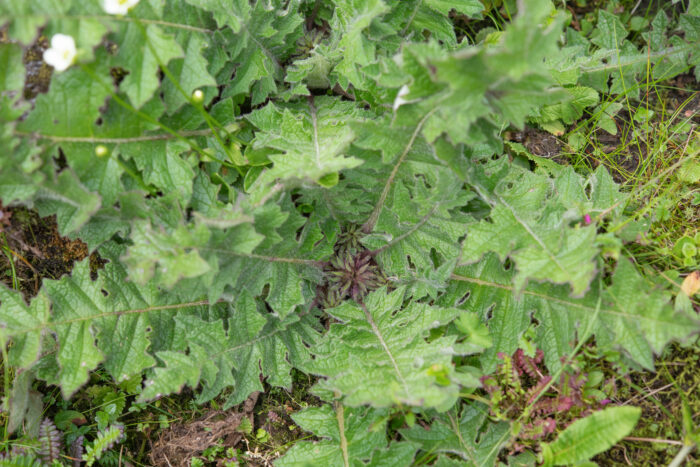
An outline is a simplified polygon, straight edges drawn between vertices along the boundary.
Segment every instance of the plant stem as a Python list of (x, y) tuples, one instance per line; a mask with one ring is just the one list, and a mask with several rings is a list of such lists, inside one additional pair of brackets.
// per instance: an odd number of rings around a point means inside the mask
[(161, 26), (208, 34), (212, 34), (216, 32), (215, 30), (207, 29), (180, 23), (149, 19), (136, 18), (128, 16), (104, 15), (65, 15), (53, 16), (52, 14), (51, 19), (91, 19), (112, 21), (131, 22), (138, 21), (149, 24), (155, 24)]
[(119, 105), (135, 114), (144, 120), (158, 126), (177, 139), (182, 141), (189, 146), (203, 158), (210, 158), (216, 160), (220, 163), (224, 164), (224, 162), (214, 156), (206, 154), (203, 151), (196, 143), (184, 137), (179, 133), (147, 114), (135, 108), (118, 96), (111, 86), (105, 83), (87, 66), (81, 65), (81, 68), (96, 81), (104, 86), (108, 91), (113, 100)]
[(3, 444), (7, 444), (9, 437), (8, 429), (9, 425), (9, 408), (10, 386), (10, 372), (9, 359), (6, 344), (8, 340), (5, 336), (4, 331), (0, 328), (0, 349), (3, 359), (3, 394), (7, 401), (3, 401), (3, 410), (7, 411), (6, 413), (3, 437)]
[(340, 445), (344, 463), (344, 467), (349, 467), (348, 445), (345, 433), (344, 420), (344, 409), (342, 403), (338, 401), (334, 403), (340, 438)]
[(688, 455), (696, 446), (695, 444), (690, 444), (688, 445), (684, 445), (671, 462), (668, 467), (680, 467), (683, 462)]
[[(224, 151), (226, 151), (226, 145), (220, 135), (218, 129), (224, 127), (217, 120), (208, 113), (202, 104), (193, 103), (191, 96), (183, 89), (179, 82), (158, 55), (157, 51), (149, 39), (146, 29), (137, 17), (135, 21), (141, 32), (148, 47), (155, 58), (161, 71), (182, 95), (186, 101), (193, 105), (198, 110), (209, 127), (216, 140)], [(237, 165), (233, 165), (240, 175), (244, 175), (241, 169)], [(227, 162), (225, 165), (230, 166)]]
[(683, 443), (679, 441), (653, 438), (637, 437), (628, 436), (623, 438), (623, 440), (630, 441), (636, 441), (643, 442), (656, 443), (674, 445), (683, 445)]
[(31, 133), (16, 131), (12, 132), (15, 136), (24, 137), (29, 137), (37, 139), (47, 140), (56, 143), (64, 142), (75, 143), (113, 144), (122, 144), (174, 139), (181, 139), (193, 136), (206, 136), (212, 134), (210, 129), (203, 130), (183, 131), (176, 134), (161, 134), (147, 135), (135, 137), (117, 138), (81, 137), (67, 137), (47, 135), (36, 133)]

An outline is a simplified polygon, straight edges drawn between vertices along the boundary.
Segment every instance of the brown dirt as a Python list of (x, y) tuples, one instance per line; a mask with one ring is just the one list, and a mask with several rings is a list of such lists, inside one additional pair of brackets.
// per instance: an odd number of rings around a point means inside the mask
[[(642, 96), (643, 102), (637, 105), (641, 108), (647, 106), (656, 113), (651, 122), (651, 130), (637, 138), (634, 129), (640, 125), (626, 109), (622, 109), (615, 119), (618, 129), (617, 134), (613, 135), (601, 129), (597, 129), (591, 136), (591, 143), (583, 149), (584, 156), (593, 168), (603, 163), (609, 170), (616, 182), (623, 184), (636, 175), (643, 177), (648, 174), (637, 173), (649, 156), (649, 150), (655, 146), (657, 135), (655, 129), (662, 119), (664, 124), (668, 123), (672, 115), (677, 114), (672, 124), (688, 120), (695, 125), (700, 124), (700, 93), (697, 82), (692, 74), (686, 73), (670, 80), (657, 90), (650, 90), (646, 96)], [(667, 161), (676, 157), (674, 149), (675, 145), (682, 143), (669, 140), (666, 157)], [(600, 159), (593, 154), (594, 148), (598, 148), (608, 155), (610, 160)], [(647, 170), (655, 174), (656, 167), (649, 165)]]
[(236, 410), (226, 411), (211, 411), (199, 419), (180, 424), (174, 424), (162, 431), (159, 438), (152, 446), (150, 460), (155, 467), (190, 466), (190, 460), (199, 455), (206, 449), (216, 445), (223, 440), (224, 447), (237, 447), (244, 439), (244, 433), (237, 431), (241, 423), (246, 418), (254, 427), (254, 408), (258, 399), (259, 393), (255, 392)]
[[(533, 154), (540, 156), (557, 160), (557, 156), (559, 156), (561, 152), (562, 146), (561, 142), (553, 135), (545, 131), (534, 129), (535, 128), (526, 127), (525, 132), (525, 138), (523, 142), (524, 146)], [(567, 163), (564, 161), (558, 161), (562, 163)]]
[[(189, 411), (178, 411), (192, 396), (182, 394), (182, 404), (176, 402), (179, 396), (167, 398), (162, 408), (168, 411), (172, 417), (186, 421), (172, 425), (157, 433), (143, 433), (145, 443), (151, 447), (147, 460), (139, 460), (155, 467), (189, 465), (192, 458), (197, 457), (203, 459), (203, 453), (206, 449), (214, 447), (218, 452), (214, 461), (206, 461), (205, 465), (223, 466), (228, 459), (226, 452), (229, 448), (235, 449), (239, 464), (254, 467), (271, 467), (275, 459), (283, 455), (297, 439), (315, 439), (312, 434), (304, 432), (292, 419), (291, 415), (310, 406), (318, 406), (323, 403), (309, 392), (309, 387), (314, 383), (315, 379), (294, 370), (293, 375), (294, 382), (292, 391), (270, 387), (266, 383), (264, 392), (252, 394), (244, 403), (227, 411), (221, 411), (215, 403), (211, 409), (202, 408), (203, 416), (193, 417)], [(240, 425), (245, 418), (250, 424), (251, 430), (244, 433)]]
[[(615, 160), (614, 164), (598, 160), (593, 161), (595, 167), (601, 163), (606, 166), (617, 183), (623, 184), (638, 170), (641, 160), (647, 157), (647, 145), (643, 144), (635, 144), (632, 131), (629, 127), (631, 119), (615, 118), (618, 124), (618, 128), (626, 128), (613, 135), (599, 128), (593, 136), (594, 145), (607, 154), (618, 153), (612, 156)], [(584, 150), (588, 156), (589, 161), (595, 158), (590, 153), (593, 148), (590, 144)], [(620, 147), (624, 147), (624, 150), (620, 151)]]
[(49, 88), (51, 77), (54, 69), (43, 61), (43, 53), (49, 46), (48, 39), (42, 35), (37, 41), (26, 50), (23, 60), (26, 68), (24, 94), (24, 98), (28, 101), (32, 101), (38, 94), (47, 92)]
[[(12, 288), (12, 281), (10, 257), (13, 263), (20, 290), (28, 298), (38, 294), (43, 278), (56, 279), (71, 271), (76, 261), (80, 261), (88, 256), (88, 249), (86, 244), (79, 240), (72, 240), (60, 236), (54, 216), (42, 218), (34, 211), (18, 207), (4, 207), (0, 202), (0, 246), (5, 254), (0, 255), (0, 280)], [(103, 262), (95, 252), (90, 256), (92, 272), (100, 268)]]
[(668, 82), (669, 89), (667, 89), (663, 98), (666, 106), (672, 111), (680, 109), (679, 120), (690, 118), (693, 123), (700, 124), (700, 91), (698, 91), (700, 83), (696, 81), (694, 75), (690, 73), (686, 73), (678, 76)]
[(563, 144), (557, 137), (546, 131), (528, 126), (524, 127), (523, 131), (507, 132), (505, 138), (515, 142), (522, 143), (531, 154), (551, 159), (560, 164), (565, 165), (569, 164), (569, 159), (561, 155), (562, 153)]

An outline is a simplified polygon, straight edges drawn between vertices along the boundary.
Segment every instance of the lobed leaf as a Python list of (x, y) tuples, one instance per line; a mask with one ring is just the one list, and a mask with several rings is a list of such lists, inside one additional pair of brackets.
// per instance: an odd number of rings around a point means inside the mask
[(341, 406), (334, 408), (327, 404), (320, 407), (314, 407), (306, 409), (293, 415), (293, 419), (302, 429), (316, 434), (322, 440), (313, 442), (303, 441), (295, 444), (283, 457), (276, 461), (276, 465), (283, 466), (304, 466), (317, 463), (329, 466), (363, 465), (371, 456), (376, 449), (386, 447), (386, 438), (382, 430), (376, 429), (385, 415), (384, 411), (368, 408), (345, 408)]
[(54, 322), (58, 343), (57, 361), (60, 367), (59, 378), (61, 389), (64, 397), (68, 398), (87, 381), (89, 372), (104, 360), (104, 354), (97, 348), (95, 336), (96, 332), (95, 327), (100, 325), (103, 317), (113, 311), (113, 306), (102, 292), (101, 279), (96, 282), (91, 281), (88, 261), (84, 260), (75, 267), (72, 275), (58, 280), (45, 280), (44, 285), (47, 295), (52, 301)]
[(50, 301), (43, 291), (33, 299), (28, 307), (20, 293), (0, 285), (0, 331), (2, 338), (2, 344), (5, 345), (7, 339), (12, 335), (13, 343), (9, 350), (9, 363), (20, 369), (28, 369), (39, 358), (41, 351), (41, 342), (49, 317)]
[(184, 51), (172, 35), (163, 32), (157, 25), (151, 24), (144, 26), (139, 23), (129, 23), (123, 41), (122, 48), (116, 63), (129, 72), (121, 83), (120, 87), (126, 94), (135, 108), (139, 109), (152, 98), (160, 83), (156, 73), (160, 67), (167, 65), (170, 60), (184, 56)]
[(279, 181), (290, 183), (296, 180), (301, 183), (316, 182), (323, 186), (334, 186), (338, 179), (338, 173), (342, 170), (357, 167), (362, 161), (343, 154), (354, 136), (349, 123), (364, 118), (364, 113), (356, 104), (324, 97), (309, 100), (308, 104), (290, 105), (280, 108), (271, 103), (252, 113), (246, 118), (259, 129), (252, 143), (252, 149), (268, 148), (274, 151), (268, 156), (274, 165), (260, 176), (251, 190), (265, 193), (270, 190), (272, 184)]
[(444, 306), (460, 306), (470, 311), (480, 313), (483, 321), (487, 321), (494, 346), (485, 351), (480, 362), (487, 373), (496, 368), (498, 353), (512, 354), (518, 347), (519, 338), (530, 324), (532, 313), (539, 323), (535, 343), (545, 351), (545, 363), (553, 372), (560, 368), (562, 358), (569, 358), (577, 339), (584, 338), (580, 330), (592, 329), (597, 343), (601, 348), (618, 348), (624, 350), (629, 358), (647, 369), (653, 369), (653, 355), (672, 339), (684, 340), (698, 329), (697, 319), (686, 313), (674, 312), (668, 295), (660, 290), (650, 288), (628, 260), (622, 258), (612, 278), (612, 285), (603, 288), (593, 287), (581, 298), (572, 298), (564, 287), (547, 284), (531, 284), (518, 293), (511, 284), (514, 271), (505, 269), (495, 257), (489, 256), (476, 265), (456, 268), (452, 277), (455, 281), (439, 303)]
[(448, 408), (454, 404), (458, 393), (458, 386), (451, 361), (452, 355), (456, 354), (454, 337), (441, 337), (428, 342), (424, 339), (429, 329), (447, 324), (457, 316), (459, 311), (453, 308), (441, 308), (418, 303), (409, 303), (406, 307), (401, 307), (406, 289), (401, 288), (389, 293), (383, 288), (368, 295), (360, 305), (346, 302), (328, 312), (341, 323), (331, 325), (330, 329), (312, 350), (315, 359), (306, 366), (307, 371), (327, 377), (315, 385), (315, 391), (321, 394), (331, 394), (335, 392), (342, 395), (344, 403), (350, 406), (368, 404), (374, 407), (386, 407), (396, 403), (425, 407)]
[(488, 410), (480, 404), (471, 404), (460, 410), (455, 408), (443, 414), (436, 414), (429, 430), (417, 424), (410, 428), (399, 430), (405, 439), (414, 443), (418, 443), (423, 451), (438, 453), (450, 453), (459, 456), (461, 461), (459, 465), (480, 466), (496, 465), (497, 457), (503, 444), (508, 440), (510, 432), (508, 423), (492, 423), (486, 421)]

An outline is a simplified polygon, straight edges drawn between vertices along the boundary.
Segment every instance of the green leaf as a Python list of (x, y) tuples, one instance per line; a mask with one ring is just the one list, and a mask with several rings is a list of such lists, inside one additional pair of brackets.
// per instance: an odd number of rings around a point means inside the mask
[(120, 425), (115, 424), (103, 431), (99, 432), (96, 439), (88, 446), (87, 446), (85, 454), (83, 454), (82, 459), (86, 461), (86, 465), (90, 467), (110, 449), (124, 438), (124, 427)]
[[(358, 135), (356, 146), (381, 151), (383, 162), (392, 163), (378, 165), (374, 155), (362, 154), (365, 164), (346, 177), (342, 184), (342, 193), (351, 194), (350, 206), (334, 206), (334, 212), (355, 209), (349, 217), (367, 216), (357, 210), (363, 206), (355, 199), (364, 199), (373, 203), (374, 207), (363, 227), (369, 234), (362, 239), (362, 243), (373, 252), (385, 273), (397, 279), (413, 283), (416, 289), (435, 295), (445, 284), (445, 280), (461, 249), (461, 241), (472, 218), (464, 212), (464, 207), (474, 196), (454, 174), (452, 170), (444, 166), (436, 159), (432, 148), (418, 133), (420, 128), (401, 127), (379, 120), (353, 125)], [(358, 195), (352, 192), (357, 189), (363, 190)]]
[[(196, 401), (203, 403), (217, 396), (226, 389), (234, 387), (223, 407), (229, 407), (242, 403), (253, 391), (262, 391), (261, 377), (270, 385), (290, 388), (292, 383), (290, 372), (293, 367), (300, 367), (309, 358), (306, 343), (313, 343), (317, 336), (306, 320), (293, 315), (283, 322), (261, 310), (251, 295), (244, 290), (234, 307), (224, 306), (209, 307), (209, 313), (222, 315), (227, 323), (219, 319), (203, 320), (198, 313), (191, 312), (191, 307), (205, 302), (182, 304), (178, 306), (162, 306), (163, 309), (178, 308), (176, 316), (166, 312), (156, 319), (151, 318), (155, 337), (153, 347), (174, 349), (157, 351), (156, 355), (166, 364), (154, 369), (152, 376), (145, 385), (139, 400), (150, 400), (165, 394), (180, 391), (184, 385), (203, 387)], [(170, 333), (167, 339), (163, 339), (160, 334)]]
[(346, 303), (327, 311), (343, 324), (332, 324), (327, 333), (312, 350), (315, 357), (307, 366), (308, 371), (327, 377), (315, 385), (315, 391), (320, 394), (332, 394), (336, 391), (344, 396), (343, 401), (350, 406), (369, 404), (375, 407), (387, 407), (397, 403), (416, 406), (448, 408), (454, 404), (458, 394), (458, 385), (453, 379), (454, 372), (451, 360), (455, 338), (443, 337), (426, 342), (425, 337), (429, 329), (449, 323), (457, 316), (458, 310), (451, 308), (442, 308), (416, 303), (401, 307), (405, 292), (402, 287), (390, 293), (382, 288), (367, 296), (362, 304)]
[(528, 278), (570, 284), (575, 295), (582, 295), (588, 288), (595, 274), (596, 268), (595, 225), (570, 227), (571, 222), (579, 216), (583, 217), (586, 199), (581, 190), (576, 197), (578, 207), (571, 202), (564, 204), (556, 191), (568, 186), (556, 186), (547, 176), (514, 167), (508, 169), (505, 161), (491, 165), (487, 172), (477, 167), (472, 180), (479, 193), (491, 204), (490, 221), (483, 221), (469, 227), (462, 257), (464, 263), (477, 261), (488, 251), (496, 252), (501, 258), (510, 257), (515, 261), (517, 272), (514, 278), (516, 289), (522, 289)]
[(230, 62), (234, 64), (236, 79), (228, 83), (223, 95), (225, 97), (251, 94), (252, 105), (260, 104), (271, 94), (277, 91), (277, 81), (283, 78), (282, 64), (294, 53), (297, 38), (302, 34), (303, 20), (298, 12), (298, 6), (296, 2), (289, 4), (280, 0), (266, 1), (256, 1), (252, 6), (248, 1), (237, 0), (233, 3), (216, 0), (186, 0), (191, 4), (200, 6), (213, 13), (215, 19), (220, 27), (229, 26), (235, 34), (226, 36), (228, 41), (227, 50), (230, 55)]
[(348, 122), (360, 119), (364, 116), (362, 111), (353, 103), (325, 97), (309, 100), (308, 105), (296, 105), (280, 109), (272, 103), (252, 113), (247, 119), (261, 131), (256, 132), (252, 148), (271, 148), (280, 153), (269, 156), (275, 165), (261, 175), (251, 190), (265, 193), (270, 190), (270, 185), (276, 181), (304, 183), (313, 182), (321, 183), (328, 176), (359, 165), (361, 161), (351, 157), (345, 157), (343, 153), (354, 136)]
[(13, 386), (3, 407), (9, 414), (6, 431), (13, 433), (22, 426), (24, 434), (31, 436), (38, 436), (39, 427), (43, 413), (43, 405), (41, 393), (33, 389), (34, 375), (32, 371), (23, 371), (16, 376), (13, 382)]
[(161, 367), (155, 368), (152, 378), (145, 381), (143, 390), (139, 396), (139, 401), (147, 401), (159, 398), (166, 394), (178, 393), (182, 389), (185, 384), (195, 387), (199, 380), (201, 371), (201, 365), (197, 360), (203, 360), (207, 357), (201, 350), (197, 353), (198, 347), (193, 347), (193, 351), (192, 355), (186, 355), (181, 353), (169, 351), (163, 351), (156, 353), (157, 357), (165, 363), (165, 367)]
[(209, 232), (204, 226), (200, 226), (191, 231), (185, 225), (180, 225), (173, 231), (168, 233), (160, 232), (147, 221), (137, 221), (132, 224), (131, 237), (134, 243), (123, 260), (130, 272), (130, 276), (140, 284), (145, 284), (157, 274), (157, 282), (170, 289), (180, 278), (190, 278), (199, 276), (209, 271), (210, 266), (198, 253), (196, 248), (204, 245), (209, 238)]
[(62, 143), (61, 148), (68, 163), (82, 183), (88, 189), (99, 194), (102, 198), (102, 206), (110, 206), (114, 204), (124, 188), (121, 177), (124, 172), (123, 167), (115, 156), (97, 157), (95, 153), (95, 144), (89, 143)]
[(604, 49), (616, 49), (620, 47), (627, 35), (627, 32), (623, 24), (617, 16), (602, 9), (598, 10), (598, 19), (596, 28), (590, 41)]
[[(206, 322), (190, 314), (179, 314), (175, 319), (179, 328), (183, 329), (187, 343), (190, 349), (190, 356), (195, 355), (195, 361), (204, 362), (200, 364), (201, 372), (198, 378), (202, 386), (202, 390), (197, 399), (199, 404), (217, 396), (223, 389), (234, 386), (235, 381), (230, 371), (237, 363), (232, 352), (225, 351), (227, 344), (226, 335), (222, 320), (210, 321)], [(190, 386), (195, 387), (197, 379), (186, 381)], [(169, 371), (177, 371), (174, 367)]]
[(458, 330), (466, 335), (469, 342), (474, 345), (483, 348), (487, 348), (492, 346), (492, 340), (489, 334), (488, 328), (481, 322), (477, 314), (461, 314), (455, 322), (455, 324)]
[(381, 426), (377, 426), (385, 416), (385, 411), (363, 408), (344, 408), (340, 405), (334, 409), (331, 405), (326, 404), (320, 407), (312, 407), (292, 415), (293, 420), (304, 430), (313, 433), (322, 440), (312, 442), (306, 441), (298, 442), (281, 458), (274, 463), (280, 467), (321, 465), (332, 467), (362, 464), (367, 461), (375, 450), (387, 446), (386, 437)]
[[(179, 192), (179, 198), (188, 201), (192, 193), (192, 180), (194, 176), (194, 172), (189, 164), (180, 154), (191, 148), (183, 141), (151, 142), (152, 153), (147, 157), (132, 156), (139, 170), (143, 171), (144, 182), (154, 185), (165, 193)], [(122, 151), (129, 152), (135, 145), (129, 145), (128, 149), (123, 147)]]
[(544, 106), (540, 111), (540, 115), (533, 120), (540, 122), (549, 122), (557, 120), (561, 120), (566, 124), (570, 124), (581, 118), (585, 109), (591, 106), (598, 104), (599, 99), (598, 94), (594, 89), (588, 87), (578, 86), (565, 88), (567, 95), (566, 99), (557, 104)]
[(333, 41), (342, 55), (334, 70), (340, 85), (343, 89), (347, 89), (351, 83), (356, 86), (361, 87), (364, 80), (360, 73), (360, 68), (372, 64), (375, 60), (375, 44), (363, 35), (363, 30), (369, 26), (373, 19), (387, 11), (386, 5), (380, 0), (350, 0), (337, 3), (334, 15), (330, 25), (334, 35)]
[[(285, 322), (265, 316), (261, 311), (251, 295), (244, 291), (237, 301), (235, 308), (237, 313), (234, 326), (230, 329), (227, 355), (234, 364), (233, 376), (236, 382), (235, 390), (230, 396), (226, 404), (227, 407), (240, 403), (252, 392), (264, 390), (260, 378), (265, 378), (272, 386), (290, 387), (292, 383), (290, 373), (293, 365), (298, 365), (309, 359), (307, 348), (302, 341), (313, 342), (317, 337), (293, 317)], [(222, 372), (228, 367), (224, 366)]]
[(681, 181), (689, 184), (696, 183), (700, 180), (700, 164), (697, 160), (689, 159), (681, 165), (682, 166), (678, 169), (677, 176)]
[(690, 15), (696, 16), (700, 16), (700, 3), (696, 0), (690, 0), (688, 5), (687, 14)]
[[(629, 260), (621, 258), (613, 279), (613, 284), (603, 296), (607, 305), (615, 308), (610, 313), (606, 313), (601, 316), (604, 325), (614, 333), (615, 337), (611, 343), (619, 345), (629, 352), (630, 356), (649, 369), (653, 368), (652, 351), (658, 354), (671, 339), (684, 340), (690, 331), (698, 327), (695, 316), (684, 313), (674, 313), (669, 302), (670, 298), (667, 293), (657, 288), (649, 288), (648, 282), (643, 279)], [(646, 290), (641, 296), (639, 290)], [(642, 343), (645, 337), (648, 344)]]
[(289, 198), (281, 203), (284, 209), (274, 205), (260, 208), (253, 213), (254, 221), (252, 225), (250, 216), (240, 214), (235, 226), (226, 230), (212, 232), (212, 238), (206, 248), (201, 249), (200, 254), (209, 264), (212, 269), (203, 279), (211, 301), (217, 300), (225, 292), (237, 294), (246, 289), (255, 297), (265, 294), (265, 300), (277, 315), (284, 318), (293, 312), (297, 306), (310, 301), (313, 293), (305, 282), (312, 284), (319, 282), (319, 264), (314, 260), (306, 259), (300, 243), (296, 241), (297, 232), (304, 226), (306, 219), (297, 213), (290, 213)]
[(151, 99), (160, 84), (157, 75), (160, 66), (166, 66), (170, 60), (185, 56), (181, 46), (175, 41), (174, 36), (164, 33), (158, 26), (151, 24), (144, 26), (133, 22), (128, 24), (123, 44), (121, 45), (117, 63), (129, 72), (119, 86), (126, 93), (134, 107), (138, 109)]
[(413, 465), (414, 459), (419, 446), (415, 443), (401, 441), (399, 442), (391, 442), (387, 448), (379, 450), (375, 450), (371, 459), (369, 465), (377, 467), (391, 467), (401, 465)]
[[(0, 21), (3, 25), (11, 19), (12, 21), (8, 28), (10, 36), (17, 39), (23, 44), (30, 44), (36, 36), (40, 27), (47, 22), (47, 18), (37, 15), (36, 12), (42, 7), (47, 8), (46, 2), (25, 2), (21, 0), (9, 0), (0, 4)], [(50, 14), (59, 14), (65, 12), (62, 10), (55, 11), (55, 7), (49, 7), (46, 11)]]
[[(501, 352), (511, 355), (518, 347), (519, 337), (529, 325), (533, 306), (528, 301), (529, 295), (525, 294), (521, 296), (514, 294), (512, 284), (513, 271), (504, 271), (502, 266), (495, 256), (489, 255), (473, 266), (462, 266), (455, 269), (452, 282), (438, 303), (443, 306), (457, 306), (479, 316), (482, 322), (487, 324), (493, 345), (480, 356), (481, 367), (486, 374), (495, 370), (498, 362), (497, 354)], [(564, 334), (568, 349), (569, 330), (571, 326), (558, 329), (560, 333)], [(557, 353), (552, 351), (557, 349), (546, 348), (551, 352), (545, 352), (545, 356), (553, 355), (555, 361)]]
[(22, 50), (20, 46), (16, 44), (1, 43), (0, 46), (0, 90), (4, 93), (14, 91), (16, 92), (21, 90), (24, 84), (24, 66), (22, 62)]
[(553, 443), (542, 443), (545, 465), (568, 465), (586, 461), (597, 454), (605, 451), (631, 432), (641, 415), (641, 409), (635, 407), (622, 406), (607, 408), (574, 422), (562, 432)]
[[(207, 69), (208, 64), (206, 60), (202, 55), (202, 51), (208, 44), (205, 38), (202, 34), (189, 34), (189, 39), (186, 43), (184, 59), (177, 59), (172, 61), (168, 67), (178, 83), (180, 90), (170, 80), (166, 80), (163, 84), (163, 88), (165, 103), (170, 115), (184, 104), (189, 102), (188, 98), (195, 89), (201, 89), (208, 86), (216, 86), (216, 80), (209, 73)], [(181, 91), (184, 91), (185, 96)]]
[(333, 67), (333, 57), (328, 55), (334, 55), (330, 52), (327, 52), (323, 46), (318, 46), (311, 52), (309, 57), (296, 60), (293, 65), (287, 68), (287, 73), (284, 80), (289, 83), (297, 83), (304, 82), (303, 87), (296, 91), (295, 94), (306, 95), (310, 95), (309, 89), (326, 89), (331, 87), (330, 73)]
[(49, 319), (49, 309), (50, 303), (43, 291), (33, 298), (29, 306), (25, 303), (21, 293), (7, 288), (3, 283), (0, 287), (0, 334), (3, 338), (1, 345), (5, 345), (8, 337), (12, 336), (12, 345), (9, 350), (9, 361), (11, 365), (21, 369), (29, 369), (39, 357), (41, 353), (41, 342), (45, 327)]
[(454, 28), (450, 15), (451, 11), (476, 19), (481, 19), (481, 13), (484, 9), (484, 5), (477, 0), (465, 0), (461, 1), (447, 0), (410, 0), (395, 2), (398, 4), (387, 15), (387, 20), (401, 25), (400, 33), (418, 41), (422, 40), (424, 31), (429, 33), (431, 37), (441, 41), (451, 48), (457, 44)]
[(626, 195), (620, 192), (620, 187), (616, 184), (607, 170), (603, 167), (599, 167), (589, 178), (588, 182), (591, 187), (590, 199), (592, 203), (592, 212), (597, 213), (611, 213), (615, 215), (620, 215), (625, 207), (625, 203)]
[(417, 424), (410, 428), (400, 430), (403, 438), (420, 445), (423, 451), (435, 453), (452, 453), (460, 457), (463, 462), (458, 465), (479, 466), (493, 466), (502, 447), (509, 439), (510, 430), (507, 423), (492, 423), (487, 421), (488, 409), (480, 404), (472, 404), (461, 409), (461, 414), (457, 407), (443, 414), (432, 414), (432, 421), (429, 430)]
[(116, 207), (110, 207), (98, 210), (95, 214), (93, 214), (89, 221), (73, 234), (71, 234), (71, 237), (80, 239), (87, 244), (89, 251), (93, 251), (112, 238), (114, 234), (119, 234), (122, 236), (126, 236), (128, 232), (128, 221), (121, 215), (121, 211)]
[(219, 26), (226, 25), (230, 27), (235, 32), (239, 32), (250, 13), (251, 8), (249, 2), (244, 0), (238, 0), (231, 2), (224, 0), (185, 0), (190, 4), (206, 10), (212, 12), (215, 20)]
[(29, 45), (34, 41), (40, 30), (44, 36), (49, 38), (57, 33), (67, 34), (73, 37), (80, 52), (80, 58), (92, 58), (92, 50), (101, 40), (111, 23), (108, 18), (103, 16), (101, 8), (95, 5), (72, 1), (58, 2), (51, 0), (37, 0), (30, 2), (24, 2), (20, 0), (9, 0), (0, 4), (0, 24), (4, 24), (9, 20), (8, 30), (10, 38), (15, 39), (25, 45)]
[(424, 0), (424, 3), (431, 8), (441, 13), (447, 17), (452, 10), (472, 18), (479, 18), (481, 13), (484, 9), (484, 5), (478, 0)]
[(87, 66), (84, 68), (74, 67), (53, 77), (49, 92), (38, 96), (34, 110), (29, 114), (25, 120), (17, 125), (17, 131), (30, 133), (37, 132), (45, 135), (74, 137), (81, 136), (91, 136), (91, 129), (100, 115), (99, 109), (110, 94), (109, 84), (110, 80), (107, 70), (93, 71)]
[(150, 307), (161, 304), (158, 291), (154, 285), (139, 286), (133, 282), (127, 280), (127, 271), (118, 260), (126, 248), (110, 243), (100, 249), (101, 257), (110, 261), (99, 274), (102, 279), (112, 305), (119, 312), (106, 317), (102, 320), (98, 337), (99, 346), (105, 354), (104, 366), (118, 383), (140, 374), (145, 369), (154, 365), (155, 361), (149, 353), (151, 327), (149, 315), (146, 311)]
[(413, 44), (402, 49), (401, 60), (404, 84), (409, 79), (402, 99), (405, 104), (398, 106), (396, 121), (405, 126), (405, 121), (422, 122), (422, 133), (430, 143), (445, 132), (453, 143), (463, 142), (472, 145), (489, 141), (494, 150), (498, 150), (494, 136), (500, 127), (509, 123), (521, 128), (526, 118), (534, 114), (539, 106), (557, 100), (560, 94), (551, 89), (551, 79), (541, 66), (542, 61), (557, 50), (557, 42), (563, 18), (558, 15), (546, 28), (532, 27), (544, 23), (550, 12), (551, 5), (544, 1), (529, 2), (518, 18), (504, 32), (498, 47), (488, 47), (482, 44), (448, 53), (436, 44)]
[[(378, 253), (377, 258), (386, 273), (402, 278), (409, 276), (414, 268), (419, 270), (436, 269), (435, 256), (441, 261), (450, 261), (459, 256), (460, 250), (460, 241), (466, 233), (470, 217), (462, 214), (459, 209), (466, 205), (473, 195), (464, 189), (463, 183), (448, 169), (423, 164), (419, 161), (409, 160), (397, 175), (398, 180), (393, 184), (371, 235), (363, 238), (363, 244)], [(423, 177), (414, 177), (415, 173), (421, 173)]]
[[(493, 256), (486, 256), (478, 265), (458, 267), (452, 277), (454, 281), (437, 304), (444, 306), (458, 306), (481, 315), (482, 321), (487, 322), (494, 347), (487, 349), (481, 357), (482, 368), (487, 373), (496, 369), (498, 352), (512, 354), (518, 347), (519, 338), (530, 324), (532, 312), (540, 324), (536, 329), (535, 343), (545, 351), (545, 361), (550, 370), (557, 371), (561, 366), (561, 358), (570, 356), (575, 340), (582, 338), (576, 331), (591, 328), (601, 349), (623, 349), (628, 357), (648, 369), (653, 369), (653, 354), (660, 351), (671, 339), (686, 339), (698, 326), (696, 319), (687, 313), (674, 312), (670, 302), (670, 296), (661, 290), (651, 288), (626, 258), (620, 258), (617, 269), (612, 277), (612, 285), (601, 290), (594, 284), (583, 298), (571, 298), (567, 287), (531, 283), (523, 290), (517, 293), (512, 285), (513, 269), (506, 270)], [(590, 319), (597, 316), (597, 320), (591, 324)]]
[(87, 381), (89, 372), (105, 359), (102, 352), (97, 348), (95, 338), (95, 326), (99, 324), (102, 318), (114, 309), (102, 292), (102, 279), (93, 282), (90, 278), (89, 260), (86, 259), (76, 265), (71, 276), (66, 276), (59, 280), (44, 280), (44, 287), (48, 296), (52, 300), (55, 327), (59, 345), (57, 360), (60, 367), (59, 379), (62, 393), (68, 399), (75, 391)]
[(55, 179), (44, 183), (35, 196), (36, 200), (35, 205), (40, 215), (44, 217), (55, 213), (59, 231), (63, 236), (74, 232), (81, 228), (100, 207), (100, 197), (87, 190), (77, 179), (74, 173), (70, 170), (63, 170)]

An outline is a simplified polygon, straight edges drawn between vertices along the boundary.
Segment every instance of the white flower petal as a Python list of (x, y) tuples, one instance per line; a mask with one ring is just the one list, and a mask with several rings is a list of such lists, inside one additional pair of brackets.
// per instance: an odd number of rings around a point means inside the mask
[(400, 89), (398, 94), (397, 95), (393, 104), (393, 110), (395, 111), (402, 105), (409, 102), (408, 100), (403, 99), (403, 96), (406, 96), (410, 91), (407, 85), (403, 85)]
[(139, 0), (102, 0), (102, 6), (105, 12), (109, 14), (118, 15), (126, 15), (128, 11), (139, 3)]
[(62, 60), (61, 59), (61, 54), (57, 50), (49, 48), (43, 52), (43, 58), (44, 62), (51, 66), (58, 71), (63, 71), (65, 68)]
[(43, 53), (43, 58), (45, 62), (53, 67), (57, 71), (65, 71), (73, 62), (77, 54), (75, 42), (72, 37), (64, 34), (55, 34), (51, 40), (51, 47)]
[(58, 33), (53, 35), (51, 39), (51, 48), (59, 50), (71, 50), (74, 52), (76, 51), (76, 47), (74, 39), (69, 35), (62, 34)]

